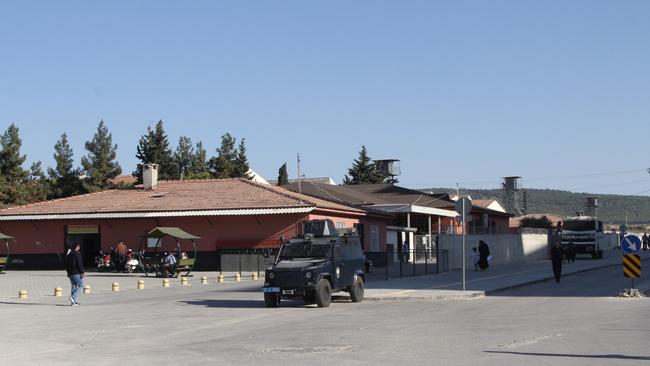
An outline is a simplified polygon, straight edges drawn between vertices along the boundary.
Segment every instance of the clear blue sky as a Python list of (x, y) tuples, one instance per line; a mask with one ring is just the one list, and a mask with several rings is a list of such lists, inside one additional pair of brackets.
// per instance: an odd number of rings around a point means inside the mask
[(68, 132), (78, 161), (100, 118), (106, 121), (118, 146), (118, 160), (127, 174), (134, 169), (136, 141), (146, 128), (162, 118), (173, 145), (181, 134), (203, 142), (212, 155), (223, 132), (247, 138), (251, 166), (268, 179), (275, 179), (279, 166), (287, 160), (292, 178), (296, 176), (295, 152), (302, 153), (304, 172), (309, 176), (332, 176), (339, 182), (364, 143), (373, 158), (401, 158), (403, 184), (410, 187), (445, 186), (496, 187), (503, 175), (523, 175), (525, 186), (630, 194), (650, 189), (650, 175), (643, 170), (650, 167), (650, 2), (646, 1), (310, 1), (155, 1), (83, 1), (3, 2), (0, 6), (0, 127), (3, 131), (13, 121), (20, 127), (27, 158), (52, 165), (53, 146), (61, 132)]

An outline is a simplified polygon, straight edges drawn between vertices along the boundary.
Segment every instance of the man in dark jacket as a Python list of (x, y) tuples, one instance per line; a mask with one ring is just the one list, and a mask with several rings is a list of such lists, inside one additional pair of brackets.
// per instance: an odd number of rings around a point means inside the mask
[(84, 277), (83, 260), (80, 251), (80, 245), (76, 242), (68, 251), (65, 258), (66, 269), (71, 285), (71, 295), (69, 299), (72, 306), (79, 306), (78, 297), (83, 288), (83, 275)]
[(556, 242), (554, 246), (551, 250), (551, 257), (553, 272), (556, 280), (556, 284), (560, 282), (562, 267), (563, 256), (563, 252), (559, 242)]
[(481, 241), (480, 239), (478, 248), (479, 258), (478, 265), (481, 270), (486, 270), (489, 266), (488, 258), (490, 255), (490, 253), (488, 245), (482, 240)]

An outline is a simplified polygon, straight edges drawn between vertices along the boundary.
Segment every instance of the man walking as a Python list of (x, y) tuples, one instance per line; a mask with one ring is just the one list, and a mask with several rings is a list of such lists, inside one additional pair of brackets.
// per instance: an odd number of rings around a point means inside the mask
[(78, 297), (83, 287), (83, 278), (84, 274), (83, 265), (83, 260), (80, 251), (80, 244), (74, 243), (72, 249), (68, 250), (65, 260), (67, 274), (70, 280), (71, 286), (71, 295), (69, 299), (72, 306), (79, 306)]
[(488, 259), (490, 255), (489, 246), (482, 239), (481, 241), (480, 239), (478, 248), (479, 256), (479, 260), (478, 265), (481, 270), (482, 271), (486, 270), (489, 266), (489, 261)]
[(556, 242), (554, 246), (551, 250), (551, 257), (553, 272), (556, 280), (556, 284), (560, 282), (562, 268), (563, 254), (562, 249), (559, 242)]

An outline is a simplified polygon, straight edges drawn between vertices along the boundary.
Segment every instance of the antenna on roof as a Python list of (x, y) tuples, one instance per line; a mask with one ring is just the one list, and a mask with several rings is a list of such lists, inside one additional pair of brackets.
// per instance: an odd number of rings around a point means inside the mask
[(301, 187), (301, 175), (300, 166), (301, 160), (300, 153), (297, 153), (297, 161), (298, 179), (298, 189), (300, 194), (302, 194)]

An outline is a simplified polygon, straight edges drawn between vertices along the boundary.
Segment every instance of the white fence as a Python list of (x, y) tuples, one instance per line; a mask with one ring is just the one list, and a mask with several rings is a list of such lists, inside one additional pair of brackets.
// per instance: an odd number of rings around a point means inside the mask
[[(548, 234), (529, 234), (524, 234), (475, 235), (466, 235), (466, 265), (473, 266), (469, 259), (472, 247), (478, 247), (479, 241), (482, 240), (486, 242), (489, 247), (492, 257), (491, 264), (502, 264), (522, 262), (545, 259), (547, 259), (549, 251), (548, 240)], [(451, 269), (462, 268), (462, 235), (440, 235), (438, 245), (441, 250), (447, 250), (449, 254), (449, 265)]]

